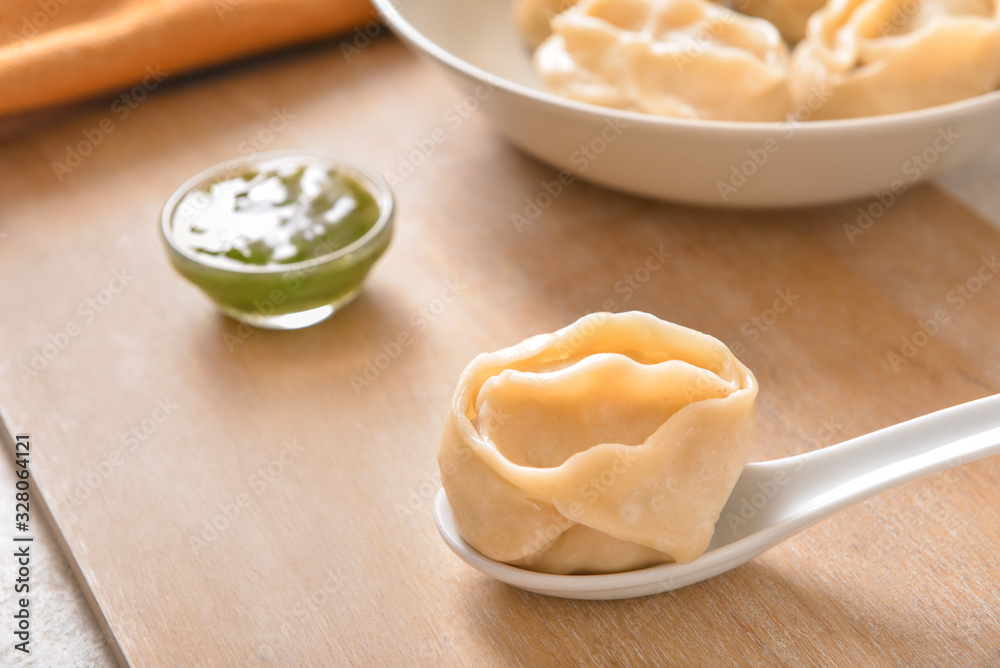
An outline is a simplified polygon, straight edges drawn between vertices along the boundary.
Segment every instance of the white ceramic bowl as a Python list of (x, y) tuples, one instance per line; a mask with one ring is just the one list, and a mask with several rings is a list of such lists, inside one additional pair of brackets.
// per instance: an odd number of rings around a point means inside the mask
[(373, 0), (393, 31), (413, 48), (443, 65), (513, 144), (546, 163), (607, 187), (654, 198), (713, 206), (740, 207), (778, 207), (814, 205), (867, 197), (895, 188), (897, 194), (976, 155), (1000, 139), (1000, 92), (924, 110), (862, 119), (789, 123), (745, 123), (673, 119), (615, 110), (571, 101), (545, 92), (531, 66), (530, 54), (518, 37), (511, 18), (512, 0)]

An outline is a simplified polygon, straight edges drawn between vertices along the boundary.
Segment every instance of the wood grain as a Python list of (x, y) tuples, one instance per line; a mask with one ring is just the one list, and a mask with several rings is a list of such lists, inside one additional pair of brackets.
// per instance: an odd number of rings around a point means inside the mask
[[(948, 296), (1000, 251), (1000, 231), (930, 186), (910, 191), (852, 241), (844, 230), (865, 202), (814, 210), (745, 213), (695, 209), (637, 199), (578, 182), (568, 186), (527, 226), (511, 222), (556, 174), (508, 146), (479, 111), (453, 125), (448, 112), (464, 95), (392, 39), (378, 39), (348, 62), (334, 43), (164, 86), (113, 128), (72, 173), (57, 181), (52, 164), (111, 112), (101, 103), (6, 140), (0, 158), (0, 350), (0, 408), (7, 432), (33, 435), (35, 481), (124, 666), (524, 665), (1000, 665), (1000, 470), (996, 457), (907, 484), (833, 517), (727, 575), (674, 592), (631, 601), (579, 602), (535, 596), (486, 579), (451, 555), (433, 529), (430, 498), (437, 486), (435, 451), (456, 377), (473, 355), (557, 328), (590, 311), (638, 309), (711, 333), (734, 347), (761, 383), (756, 461), (815, 449), (921, 414), (1000, 391), (1000, 281), (992, 274), (960, 307)], [(446, 133), (409, 177), (398, 181), (398, 234), (359, 300), (320, 326), (296, 332), (250, 331), (217, 314), (206, 299), (171, 271), (157, 237), (157, 211), (173, 189), (196, 171), (239, 153), (241, 143), (255, 136), (269, 148), (320, 148), (351, 155), (392, 174), (436, 127)], [(939, 309), (948, 319), (896, 370), (890, 360)], [(22, 372), (71, 322), (80, 330), (34, 376)], [(671, 255), (658, 272), (637, 274), (652, 249)], [(291, 119), (279, 132), (263, 132), (278, 111)], [(792, 305), (781, 314), (768, 312), (781, 292)], [(393, 348), (404, 332), (413, 342)]]

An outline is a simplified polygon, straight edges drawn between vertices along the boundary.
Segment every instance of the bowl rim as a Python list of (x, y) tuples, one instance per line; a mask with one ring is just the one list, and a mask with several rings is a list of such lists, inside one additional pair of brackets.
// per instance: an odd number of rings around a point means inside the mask
[(968, 98), (930, 107), (881, 115), (829, 120), (733, 121), (677, 118), (600, 106), (566, 98), (496, 75), (470, 63), (437, 44), (409, 22), (400, 9), (400, 5), (417, 0), (372, 0), (376, 9), (393, 31), (400, 37), (449, 67), (468, 76), (541, 104), (556, 106), (577, 114), (602, 118), (617, 117), (625, 119), (631, 124), (701, 133), (723, 131), (741, 134), (768, 134), (778, 130), (793, 128), (795, 134), (804, 132), (814, 134), (839, 133), (845, 130), (878, 132), (890, 127), (897, 129), (928, 123), (938, 118), (945, 122), (962, 113), (980, 106), (1000, 106), (1000, 89)]
[[(287, 149), (258, 152), (217, 163), (199, 172), (188, 179), (169, 196), (160, 212), (160, 228), (161, 236), (170, 249), (192, 262), (220, 271), (236, 274), (269, 275), (304, 271), (337, 261), (368, 246), (383, 234), (391, 229), (395, 213), (395, 198), (389, 184), (381, 174), (362, 162), (328, 151), (305, 149)], [(379, 207), (379, 218), (365, 234), (346, 246), (317, 257), (292, 263), (261, 265), (237, 265), (217, 260), (213, 257), (195, 253), (174, 242), (172, 226), (174, 213), (184, 197), (197, 187), (206, 184), (223, 175), (231, 175), (242, 168), (293, 157), (308, 158), (326, 163), (341, 170), (363, 187), (374, 197)]]

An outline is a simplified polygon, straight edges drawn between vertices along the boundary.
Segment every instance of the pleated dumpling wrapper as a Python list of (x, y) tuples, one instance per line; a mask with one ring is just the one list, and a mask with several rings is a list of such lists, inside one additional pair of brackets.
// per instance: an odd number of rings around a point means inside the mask
[(669, 561), (691, 562), (707, 549), (717, 520), (746, 462), (754, 433), (757, 384), (752, 374), (718, 339), (640, 312), (590, 314), (556, 333), (534, 336), (510, 348), (477, 356), (461, 374), (438, 453), (442, 480), (459, 532), (475, 549), (491, 559), (548, 573), (603, 573), (627, 571)]
[(547, 89), (555, 94), (586, 103), (671, 117), (741, 121), (783, 121), (790, 107), (787, 87), (788, 49), (775, 27), (766, 21), (745, 16), (708, 0), (584, 0), (551, 19), (552, 34), (534, 52), (534, 65)]
[(794, 107), (810, 109), (810, 118), (815, 120), (870, 116), (914, 110), (949, 103), (986, 93), (1000, 87), (1000, 0), (830, 0), (826, 6), (812, 15), (807, 25), (807, 36), (793, 51), (789, 80)]

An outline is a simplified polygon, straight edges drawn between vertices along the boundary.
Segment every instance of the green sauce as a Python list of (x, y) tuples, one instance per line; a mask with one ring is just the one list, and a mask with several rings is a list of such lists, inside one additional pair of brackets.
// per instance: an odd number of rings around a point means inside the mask
[(318, 321), (356, 297), (369, 270), (386, 249), (392, 236), (394, 208), (389, 185), (365, 167), (329, 155), (306, 153), (268, 153), (238, 169), (213, 168), (177, 191), (166, 204), (160, 221), (169, 257), (176, 270), (204, 291), (224, 313), (243, 321), (263, 327), (292, 328)]
[(261, 165), (261, 169), (250, 168), (208, 183), (191, 191), (181, 200), (173, 220), (173, 237), (177, 245), (200, 255), (216, 258), (220, 267), (228, 262), (261, 266), (288, 264), (309, 260), (338, 251), (364, 236), (379, 218), (380, 210), (373, 196), (358, 183), (335, 168), (317, 162), (310, 164), (299, 159)]

